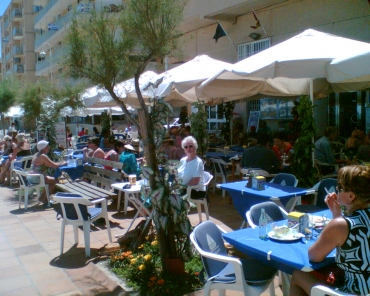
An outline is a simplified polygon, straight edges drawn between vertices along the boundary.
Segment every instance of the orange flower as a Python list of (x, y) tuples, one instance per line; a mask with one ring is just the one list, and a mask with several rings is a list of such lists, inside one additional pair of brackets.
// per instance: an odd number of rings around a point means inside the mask
[(150, 278), (150, 281), (154, 281), (158, 278), (155, 276), (154, 276)]
[(194, 274), (198, 276), (199, 274), (199, 272), (194, 272)]
[(164, 279), (161, 279), (157, 281), (157, 284), (160, 285), (164, 284)]

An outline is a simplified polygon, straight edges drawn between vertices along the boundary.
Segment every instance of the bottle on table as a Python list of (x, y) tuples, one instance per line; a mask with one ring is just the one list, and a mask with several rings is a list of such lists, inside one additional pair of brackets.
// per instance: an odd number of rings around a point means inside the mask
[(267, 218), (264, 207), (261, 210), (261, 214), (259, 220), (259, 238), (263, 240), (267, 240)]

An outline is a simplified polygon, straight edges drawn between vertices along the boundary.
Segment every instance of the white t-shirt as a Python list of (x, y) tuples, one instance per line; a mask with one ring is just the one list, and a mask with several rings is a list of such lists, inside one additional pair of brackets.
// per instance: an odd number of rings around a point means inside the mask
[[(202, 160), (198, 157), (188, 162), (186, 160), (187, 157), (183, 157), (180, 161), (181, 165), (178, 168), (178, 178), (182, 180), (182, 184), (186, 185), (192, 178), (200, 177), (200, 180), (198, 184), (204, 184), (204, 165)], [(200, 186), (198, 190), (204, 191), (206, 190), (205, 186)]]

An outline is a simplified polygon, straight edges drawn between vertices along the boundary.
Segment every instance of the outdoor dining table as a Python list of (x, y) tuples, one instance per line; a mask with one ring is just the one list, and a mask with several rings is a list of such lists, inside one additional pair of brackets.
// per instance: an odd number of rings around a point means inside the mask
[(228, 151), (230, 152), (226, 154), (222, 152), (207, 152), (206, 155), (207, 158), (220, 158), (224, 160), (226, 162), (230, 162), (230, 158), (235, 157), (237, 154), (240, 159), (244, 153), (240, 151)]
[[(321, 262), (316, 263), (309, 261), (308, 254), (308, 250), (316, 240), (316, 235), (311, 240), (301, 239), (290, 241), (277, 240), (269, 238), (266, 240), (261, 240), (259, 237), (259, 228), (246, 228), (222, 234), (224, 239), (224, 240), (243, 253), (254, 258), (283, 272), (283, 295), (289, 295), (290, 276), (296, 268), (305, 272), (309, 272), (331, 264), (335, 262), (335, 249)], [(332, 213), (328, 210), (318, 212), (312, 215), (322, 216), (324, 213), (328, 218), (332, 219)], [(287, 220), (276, 223), (279, 224), (286, 224)]]
[(76, 181), (74, 182), (69, 182), (61, 184), (57, 183), (56, 186), (59, 189), (65, 192), (77, 194), (81, 195), (84, 198), (91, 200), (101, 198), (112, 199), (117, 197), (117, 194), (98, 187), (88, 183), (84, 181)]
[(81, 166), (77, 165), (70, 162), (67, 165), (58, 167), (55, 172), (54, 175), (55, 178), (57, 178), (62, 175), (62, 171), (66, 172), (70, 177), (72, 180), (81, 179), (83, 175), (83, 166)]
[(231, 197), (234, 205), (236, 209), (243, 219), (246, 221), (246, 213), (250, 208), (252, 206), (259, 203), (267, 201), (272, 201), (276, 203), (280, 206), (286, 207), (285, 206), (291, 198), (295, 198), (294, 199), (288, 212), (293, 209), (299, 196), (302, 196), (308, 194), (313, 194), (315, 190), (290, 186), (286, 186), (279, 184), (265, 182), (265, 190), (258, 190), (246, 187), (247, 181), (240, 181), (236, 182), (220, 184), (220, 188), (227, 191)]

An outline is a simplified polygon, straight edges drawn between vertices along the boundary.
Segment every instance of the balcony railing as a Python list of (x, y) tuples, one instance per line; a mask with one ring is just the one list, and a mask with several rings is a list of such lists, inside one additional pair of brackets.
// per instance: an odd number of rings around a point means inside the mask
[(46, 68), (49, 68), (50, 66), (50, 60), (48, 59), (46, 59), (40, 62), (36, 63), (36, 73)]
[(13, 19), (17, 17), (17, 18), (22, 17), (22, 10), (19, 8), (15, 8), (11, 13), (11, 19)]
[(11, 53), (10, 52), (6, 54), (5, 57), (5, 62), (7, 62), (10, 58)]
[(24, 73), (24, 71), (23, 64), (15, 64), (13, 67), (13, 73)]
[(55, 23), (58, 29), (58, 30), (50, 30), (45, 32), (44, 34), (40, 35), (39, 36), (35, 41), (35, 46), (36, 48), (49, 39), (52, 35), (56, 33), (61, 29), (68, 23), (72, 20), (74, 13), (72, 10), (62, 17)]
[(12, 31), (12, 35), (13, 37), (16, 36), (22, 36), (22, 31), (21, 27), (14, 27)]
[(22, 55), (23, 53), (23, 47), (21, 46), (14, 46), (12, 50), (13, 55)]
[(4, 23), (4, 29), (5, 29), (9, 26), (10, 22), (8, 18)]
[(54, 6), (54, 4), (58, 2), (60, 0), (50, 0), (46, 5), (46, 6), (41, 9), (35, 17), (34, 21), (35, 23), (35, 24), (40, 21), (43, 16)]

